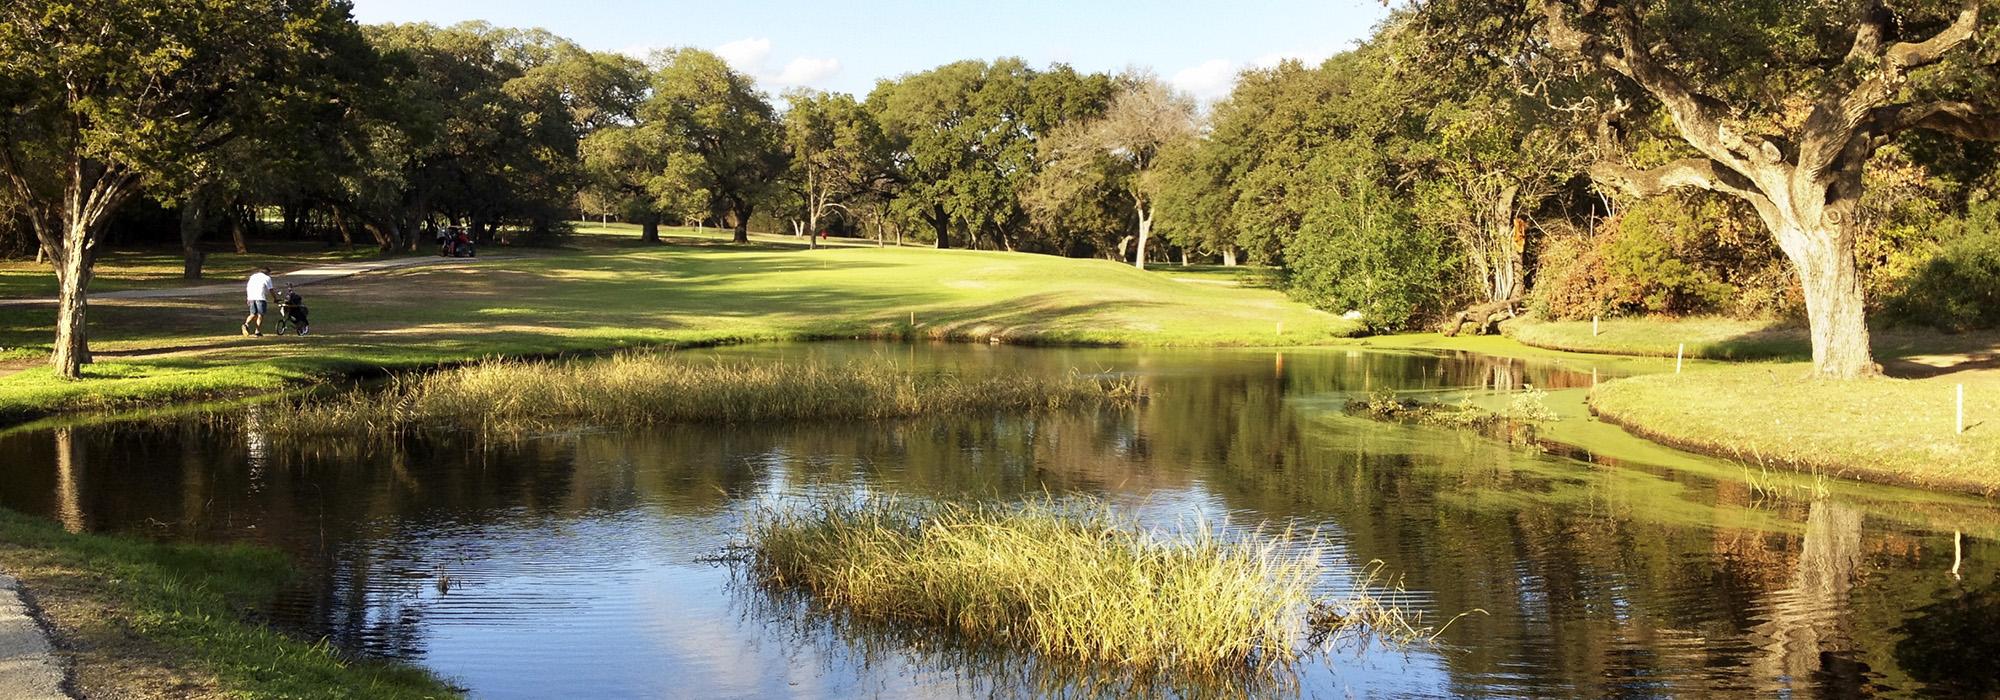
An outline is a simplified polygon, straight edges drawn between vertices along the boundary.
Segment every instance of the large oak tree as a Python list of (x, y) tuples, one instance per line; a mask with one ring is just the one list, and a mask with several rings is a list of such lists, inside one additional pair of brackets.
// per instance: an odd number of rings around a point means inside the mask
[(88, 293), (95, 257), (110, 215), (145, 186), (175, 191), (205, 155), (231, 142), (287, 54), (314, 51), (313, 40), (328, 23), (348, 23), (346, 3), (329, 0), (12, 0), (0, 6), (0, 172), (54, 267), (60, 289), (52, 363), (58, 376), (76, 378), (90, 358), (86, 328)]
[[(1964, 139), (2000, 138), (2000, 120), (1988, 101), (1993, 95), (1946, 76), (1990, 69), (1993, 61), (1977, 59), (1982, 31), (1991, 34), (1980, 0), (1955, 4), (1849, 0), (1817, 3), (1753, 2), (1720, 5), (1682, 0), (1432, 0), (1415, 3), (1449, 54), (1498, 56), (1489, 66), (1528, 72), (1545, 57), (1612, 77), (1608, 90), (1592, 100), (1558, 106), (1594, 111), (1600, 118), (1597, 159), (1587, 171), (1603, 187), (1641, 197), (1686, 187), (1723, 193), (1746, 200), (1790, 261), (1804, 292), (1817, 376), (1854, 379), (1875, 374), (1855, 253), (1865, 174), (1878, 149), (1903, 132), (1922, 129)], [(1649, 128), (1654, 117), (1686, 147), (1676, 158), (1634, 157), (1625, 135)]]
[(753, 212), (775, 194), (787, 164), (783, 143), (783, 129), (771, 106), (749, 77), (729, 67), (718, 55), (697, 49), (677, 49), (659, 53), (650, 97), (638, 107), (640, 127), (653, 132), (652, 141), (663, 149), (664, 162), (656, 163), (650, 182), (660, 194), (705, 192), (714, 208), (731, 217), (735, 243), (748, 242), (748, 225)]

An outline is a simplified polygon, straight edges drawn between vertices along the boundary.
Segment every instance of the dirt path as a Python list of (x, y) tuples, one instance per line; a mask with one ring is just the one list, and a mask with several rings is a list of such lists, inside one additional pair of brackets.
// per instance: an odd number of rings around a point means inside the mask
[[(294, 285), (304, 286), (378, 271), (440, 265), (467, 264), (484, 260), (500, 260), (506, 257), (474, 258), (411, 257), (382, 260), (329, 264), (274, 274), (274, 279), (279, 286)], [(177, 288), (129, 290), (90, 294), (92, 300), (115, 299), (153, 299), (190, 298), (244, 293), (244, 280)], [(0, 306), (15, 305), (55, 304), (58, 300), (53, 297), (0, 299)]]

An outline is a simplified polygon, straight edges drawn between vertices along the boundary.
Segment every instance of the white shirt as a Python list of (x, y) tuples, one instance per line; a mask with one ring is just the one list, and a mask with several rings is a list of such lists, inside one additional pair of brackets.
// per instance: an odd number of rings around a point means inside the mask
[(275, 287), (272, 276), (258, 271), (249, 278), (246, 289), (248, 299), (254, 301), (267, 300)]

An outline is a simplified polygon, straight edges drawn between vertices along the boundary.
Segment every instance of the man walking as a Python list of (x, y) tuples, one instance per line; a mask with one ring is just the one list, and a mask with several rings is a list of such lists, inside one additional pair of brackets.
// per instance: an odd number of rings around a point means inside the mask
[(246, 288), (249, 309), (249, 313), (242, 326), (242, 333), (247, 336), (261, 337), (261, 325), (262, 319), (268, 308), (268, 304), (275, 293), (275, 286), (268, 267), (260, 267), (248, 280)]

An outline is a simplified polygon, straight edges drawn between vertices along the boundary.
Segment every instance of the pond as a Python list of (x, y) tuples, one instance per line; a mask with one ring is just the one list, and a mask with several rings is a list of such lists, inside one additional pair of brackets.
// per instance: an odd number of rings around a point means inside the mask
[[(1326, 540), (1324, 594), (1343, 594), (1374, 565), (1402, 582), (1395, 598), (1437, 624), (1463, 613), (1430, 648), (1337, 648), (1305, 665), (1277, 695), (1307, 697), (1921, 695), (1992, 681), (2000, 599), (2000, 509), (1984, 501), (1778, 474), (1654, 447), (1580, 415), (1580, 392), (1598, 378), (1592, 367), (1474, 355), (1360, 350), (1144, 350), (834, 343), (733, 348), (702, 353), (774, 361), (862, 359), (961, 373), (1114, 373), (1136, 377), (1155, 397), (1142, 407), (1043, 415), (569, 432), (489, 442), (466, 435), (392, 441), (273, 442), (257, 428), (270, 402), (213, 420), (170, 420), (19, 431), (0, 436), (0, 505), (58, 520), (74, 530), (139, 533), (159, 539), (263, 543), (291, 554), (303, 573), (272, 608), (277, 624), (342, 646), (423, 664), (483, 697), (1011, 697), (1063, 690), (1061, 674), (831, 622), (760, 593), (716, 559), (757, 509), (862, 494), (924, 499), (1024, 500), (1046, 493), (1094, 495), (1163, 528), (1194, 519), (1317, 528)], [(1378, 391), (1490, 396), (1529, 385), (1553, 391), (1549, 402), (1568, 415), (1527, 445), (1460, 430), (1386, 423), (1346, 414), (1345, 402)]]

